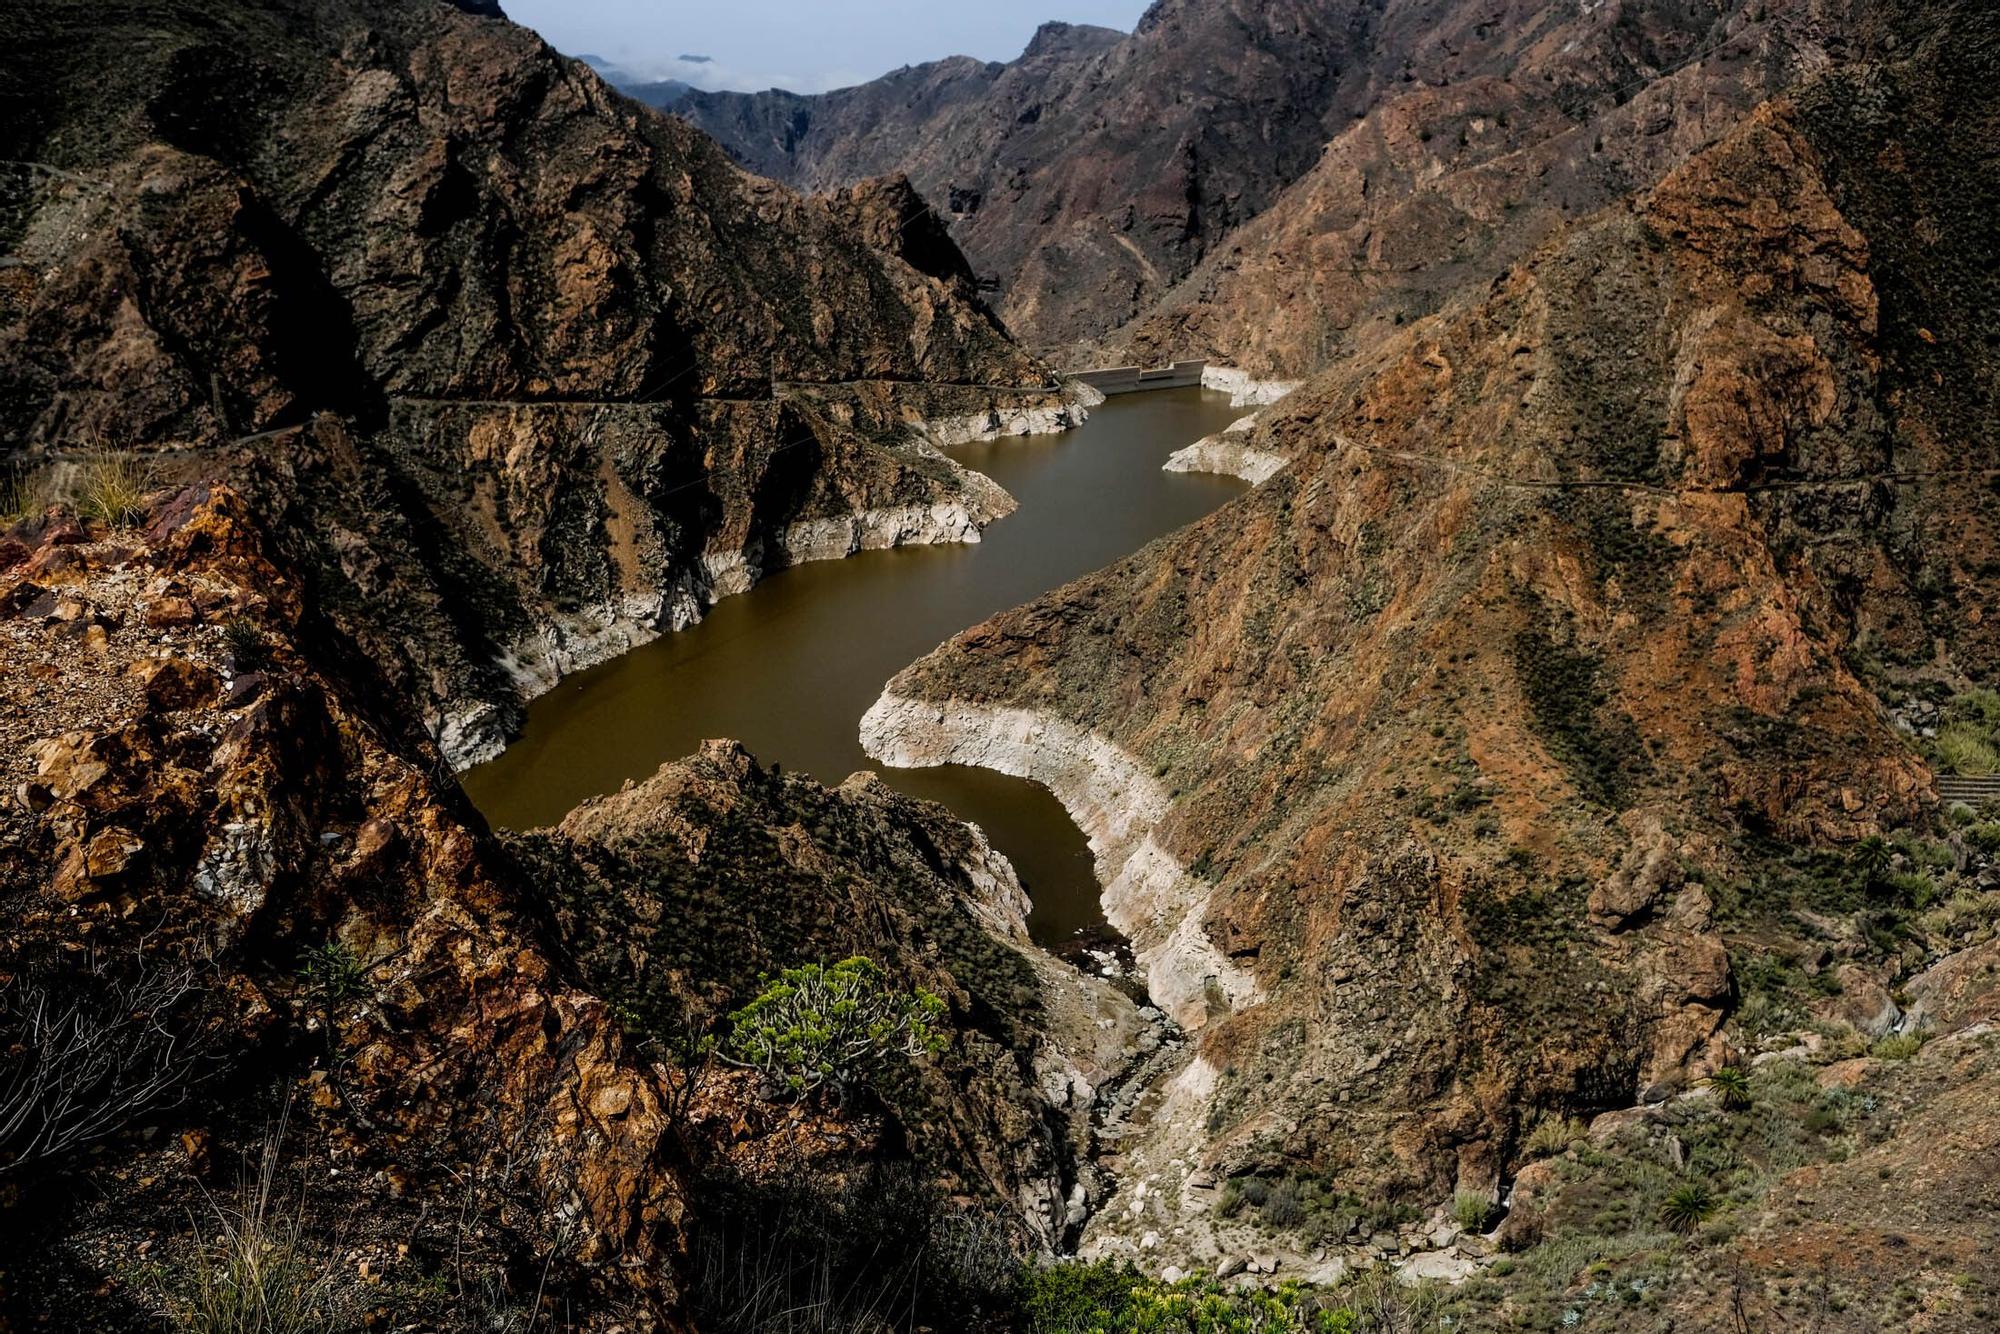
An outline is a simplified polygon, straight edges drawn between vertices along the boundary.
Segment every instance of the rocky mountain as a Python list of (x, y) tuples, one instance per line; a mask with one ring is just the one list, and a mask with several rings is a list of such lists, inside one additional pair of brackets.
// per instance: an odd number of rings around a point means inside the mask
[[(942, 62), (823, 99), (706, 99), (688, 111), (818, 197), (747, 175), (695, 128), (632, 103), (478, 2), (57, 4), (0, 13), (0, 904), (0, 1314), (18, 1327), (208, 1330), (251, 1307), (292, 1328), (871, 1329), (1982, 1329), (1994, 1323), (1993, 1155), (2000, 1150), (2000, 820), (1975, 775), (2000, 768), (1997, 285), (2000, 20), (1970, 3), (1319, 4), (1162, 0), (1133, 35), (1050, 27), (1011, 65)], [(979, 830), (864, 775), (829, 789), (718, 741), (537, 831), (490, 831), (451, 780), (451, 764), (497, 745), (526, 693), (687, 618), (777, 564), (892, 542), (968, 539), (1011, 502), (935, 447), (980, 433), (1062, 425), (1086, 406), (979, 304), (980, 273), (1002, 276), (1002, 314), (1045, 341), (1207, 351), (1303, 386), (1168, 465), (1240, 473), (1254, 486), (1198, 524), (956, 637), (896, 677), (862, 724), (870, 752), (895, 764), (973, 763), (1040, 779), (1082, 826), (1137, 973), (1084, 974), (1028, 942), (1021, 884)]]
[(978, 271), (998, 286), (998, 310), (1011, 328), (1053, 354), (1090, 360), (1194, 354), (1235, 362), (1268, 377), (1295, 378), (1402, 318), (1429, 313), (1451, 292), (1486, 282), (1561, 225), (1652, 181), (1837, 47), (1847, 5), (1634, 0), (1624, 4), (1440, 4), (1427, 0), (1303, 3), (1287, 0), (1160, 0), (1128, 37), (1049, 24), (1016, 62), (992, 66), (962, 58), (899, 71), (867, 85), (824, 95), (690, 93), (669, 103), (758, 172), (818, 190), (889, 170), (904, 171), (942, 212)]
[(860, 183), (834, 201), (809, 201), (741, 173), (700, 133), (631, 103), (503, 18), (423, 0), (259, 7), (184, 0), (131, 11), (60, 2), (5, 16), (5, 208), (0, 228), (0, 424), (13, 466), (60, 488), (66, 467), (98, 450), (136, 451), (162, 477), (220, 466), (260, 505), (289, 511), (278, 527), (317, 576), (314, 599), (369, 650), (393, 693), (426, 699), (432, 734), (460, 762), (491, 752), (507, 734), (521, 700), (571, 670), (698, 616), (703, 606), (783, 563), (905, 541), (969, 540), (1008, 500), (931, 449), (930, 441), (1064, 421), (1076, 408), (973, 302), (963, 262), (900, 183)]
[[(1009, 1274), (1013, 1251), (1055, 1244), (1101, 1186), (1086, 1156), (1090, 1095), (1145, 1026), (1130, 998), (1026, 945), (1025, 898), (1009, 864), (949, 813), (859, 778), (838, 790), (765, 771), (729, 742), (575, 812), (558, 829), (496, 842), (427, 755), (400, 747), (393, 706), (371, 697), (368, 677), (320, 643), (300, 575), (271, 549), (250, 504), (229, 487), (205, 484), (156, 497), (147, 529), (111, 533), (57, 512), (0, 536), (0, 635), (6, 646), (0, 896), (7, 905), (0, 1010), (6, 1053), (0, 1312), (30, 1328), (58, 1310), (79, 1329), (201, 1329), (202, 1276), (246, 1253), (209, 1249), (209, 1221), (273, 1260), (263, 1292), (310, 1305), (316, 1329), (394, 1324), (470, 1330), (538, 1318), (547, 1299), (589, 1328), (743, 1327), (734, 1252), (736, 1219), (788, 1227), (783, 1200), (896, 1212), (914, 1254), (936, 1245), (931, 1218)], [(895, 1101), (807, 1114), (693, 1042), (783, 966), (860, 953), (938, 996), (945, 1041)], [(237, 1171), (272, 1173), (270, 1213), (232, 1194)], [(909, 1256), (874, 1235), (876, 1282), (891, 1283)], [(924, 1305), (991, 1298), (940, 1286)], [(97, 1186), (77, 1191), (80, 1156)]]
[[(1415, 322), (1198, 453), (1268, 478), (1213, 516), (1105, 571), (966, 632), (896, 678), (863, 726), (871, 752), (894, 763), (980, 763), (1048, 783), (1092, 838), (1109, 917), (1132, 937), (1154, 999), (1200, 1037), (1150, 1122), (1120, 1144), (1121, 1177), (1144, 1201), (1093, 1219), (1085, 1252), (1204, 1267), (1257, 1240), (1221, 1205), (1322, 1181), (1347, 1197), (1501, 1200), (1536, 1122), (1661, 1101), (1744, 1058), (1730, 1015), (1834, 1014), (1884, 1032), (1909, 998), (1980, 967), (1955, 928), (1917, 925), (1936, 888), (1856, 870), (1854, 847), (1933, 828), (1931, 773), (1885, 704), (1992, 680), (1993, 445), (2000, 414), (1988, 344), (2000, 297), (1980, 256), (1995, 174), (1994, 29), (1919, 6), (1885, 7), (1863, 32), (1873, 57), (1840, 64), (1770, 103), (1645, 193), (1566, 228), (1465, 310)], [(1795, 961), (1838, 958), (1851, 1005), (1816, 999)], [(1353, 1261), (1306, 1242), (1282, 1272), (1336, 1272)], [(1906, 925), (1869, 943), (1835, 924), (1856, 914)]]

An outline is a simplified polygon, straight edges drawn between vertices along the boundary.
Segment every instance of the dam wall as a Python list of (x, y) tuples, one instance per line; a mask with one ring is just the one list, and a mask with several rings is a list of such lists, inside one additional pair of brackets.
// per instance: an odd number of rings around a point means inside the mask
[(1097, 390), (1107, 396), (1148, 390), (1197, 387), (1201, 385), (1206, 360), (1175, 361), (1167, 366), (1148, 368), (1133, 366), (1101, 368), (1076, 372), (1070, 377)]

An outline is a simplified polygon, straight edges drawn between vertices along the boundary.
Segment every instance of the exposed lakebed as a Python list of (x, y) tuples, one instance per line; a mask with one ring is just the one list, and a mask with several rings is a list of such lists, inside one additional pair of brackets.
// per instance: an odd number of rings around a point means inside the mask
[(524, 828), (553, 823), (581, 800), (651, 775), (661, 763), (692, 753), (706, 737), (738, 738), (761, 760), (835, 784), (858, 769), (876, 769), (895, 789), (944, 804), (981, 828), (1014, 865), (1032, 899), (1031, 931), (1043, 945), (1059, 946), (1103, 925), (1092, 861), (1084, 838), (1052, 795), (1034, 783), (978, 768), (881, 769), (862, 752), (858, 722), (893, 674), (959, 630), (1110, 563), (1210, 511), (1243, 488), (1234, 478), (1161, 471), (1170, 452), (1222, 429), (1243, 412), (1220, 393), (1189, 388), (1116, 397), (1097, 408), (1083, 426), (1063, 434), (1010, 437), (949, 450), (960, 463), (991, 476), (1020, 502), (1018, 510), (988, 527), (977, 544), (910, 547), (791, 567), (712, 607), (703, 621), (565, 680), (530, 706), (521, 736), (500, 757), (463, 774), (464, 789), (492, 824)]

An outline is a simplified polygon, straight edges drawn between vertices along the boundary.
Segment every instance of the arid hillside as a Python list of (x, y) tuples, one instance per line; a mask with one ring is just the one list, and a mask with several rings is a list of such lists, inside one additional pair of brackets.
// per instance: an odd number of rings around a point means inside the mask
[[(150, 496), (142, 524), (113, 529), (57, 511), (0, 530), (0, 787), (0, 1032), (7, 1080), (0, 1088), (0, 1314), (15, 1328), (203, 1331), (230, 1294), (279, 1305), (299, 1330), (526, 1327), (558, 1309), (573, 1329), (763, 1328), (760, 1303), (793, 1299), (761, 1249), (780, 1227), (804, 1292), (825, 1263), (866, 1279), (857, 1306), (894, 1298), (925, 1312), (1006, 1299), (1015, 1253), (1057, 1243), (1102, 1185), (1086, 1157), (1089, 1094), (1145, 1025), (1131, 999), (1026, 946), (1024, 896), (1007, 863), (947, 812), (860, 780), (837, 790), (767, 772), (727, 742), (575, 812), (559, 829), (497, 842), (425, 750), (402, 749), (395, 702), (371, 697), (369, 677), (317, 634), (299, 574), (274, 556), (246, 500), (228, 487), (203, 484)], [(899, 1077), (823, 1105), (787, 1098), (712, 1045), (767, 972), (853, 954), (883, 967), (887, 985), (935, 996), (937, 1042)], [(931, 1268), (913, 1296), (915, 1266), (948, 1236), (970, 1258)]]
[(1047, 781), (1091, 834), (1111, 918), (1132, 934), (1156, 1001), (1200, 1034), (1150, 1127), (1120, 1145), (1122, 1181), (1144, 1180), (1143, 1205), (1102, 1215), (1085, 1250), (1206, 1266), (1233, 1244), (1217, 1183), (1327, 1181), (1361, 1199), (1504, 1198), (1536, 1122), (1658, 1101), (1746, 1058), (1745, 1043), (1818, 1009), (1798, 962), (1840, 957), (1853, 1012), (1936, 985), (1924, 969), (1984, 977), (1953, 917), (1925, 917), (1936, 891), (1865, 869), (1881, 840), (1932, 837), (1933, 779), (1900, 711), (1992, 681), (1997, 388), (1989, 338), (1999, 306), (1984, 233), (1995, 183), (1994, 27), (1913, 6), (1885, 11), (1873, 36), (1885, 57), (1839, 65), (1767, 105), (1644, 195), (1570, 227), (1461, 314), (1425, 320), (1309, 384), (1223, 447), (1239, 464), (1283, 465), (1245, 498), (1108, 570), (966, 632), (895, 679), (863, 728), (872, 752), (897, 763), (978, 762)]

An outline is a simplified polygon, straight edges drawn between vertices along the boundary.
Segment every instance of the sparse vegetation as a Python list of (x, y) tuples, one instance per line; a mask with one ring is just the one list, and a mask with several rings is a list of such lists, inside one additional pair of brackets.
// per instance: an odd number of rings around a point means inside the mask
[(1876, 1041), (1871, 1048), (1871, 1054), (1880, 1059), (1892, 1061), (1906, 1061), (1915, 1057), (1926, 1044), (1926, 1036), (1918, 1031), (1885, 1036)]
[(79, 513), (115, 528), (130, 527), (143, 518), (145, 497), (151, 486), (149, 470), (139, 460), (103, 450), (81, 462), (76, 489), (76, 503)]
[(1271, 1178), (1250, 1175), (1228, 1179), (1215, 1208), (1222, 1218), (1242, 1217), (1266, 1227), (1299, 1233), (1330, 1242), (1391, 1227), (1416, 1217), (1408, 1207), (1378, 1201), (1370, 1203), (1340, 1189), (1330, 1180), (1299, 1176)]
[(787, 969), (752, 1001), (732, 1015), (723, 1060), (758, 1071), (788, 1096), (802, 1100), (826, 1090), (841, 1101), (886, 1074), (897, 1062), (935, 1054), (946, 1045), (940, 1022), (946, 1009), (941, 998), (926, 991), (898, 992), (887, 987), (881, 967), (866, 958), (852, 957), (830, 966), (811, 964)]
[[(278, 1175), (285, 1127), (283, 1117), (266, 1138), (255, 1174), (245, 1176), (233, 1206), (211, 1203), (216, 1241), (187, 1271), (185, 1291), (166, 1293), (168, 1321), (175, 1334), (316, 1334), (337, 1328), (332, 1270), (314, 1264), (305, 1252), (303, 1194), (298, 1205), (290, 1206), (280, 1197)], [(197, 1233), (206, 1228), (196, 1219)]]
[(1550, 1114), (1543, 1117), (1529, 1134), (1523, 1146), (1525, 1154), (1531, 1158), (1549, 1157), (1566, 1151), (1573, 1142), (1586, 1136), (1587, 1128), (1581, 1120)]
[(11, 523), (31, 516), (40, 511), (45, 503), (45, 498), (39, 489), (33, 485), (28, 475), (15, 468), (0, 469), (0, 524)]
[(1494, 1209), (1492, 1200), (1486, 1193), (1475, 1191), (1459, 1191), (1454, 1197), (1452, 1205), (1452, 1217), (1466, 1231), (1483, 1232)]
[(263, 670), (269, 663), (269, 644), (263, 632), (254, 620), (247, 617), (237, 616), (226, 621), (223, 626), (224, 641), (235, 669), (244, 673)]
[(1402, 1283), (1385, 1265), (1334, 1288), (1313, 1288), (1291, 1280), (1268, 1287), (1228, 1287), (1203, 1277), (1187, 1277), (1171, 1283), (1147, 1278), (1128, 1265), (1061, 1263), (1025, 1270), (1021, 1281), (1016, 1327), (1030, 1334), (1408, 1334), (1437, 1327), (1442, 1303), (1430, 1285)]
[(351, 948), (338, 941), (331, 941), (308, 949), (301, 958), (300, 979), (308, 997), (317, 1007), (330, 1008), (365, 993), (368, 969)]
[(952, 1206), (918, 1168), (907, 1164), (878, 1164), (851, 1179), (834, 1183), (805, 1171), (768, 1182), (718, 1176), (698, 1187), (699, 1211), (689, 1267), (690, 1295), (702, 1329), (737, 1334), (875, 1334), (911, 1328), (976, 1328), (982, 1313), (1004, 1311), (1017, 1299), (1019, 1262), (1004, 1221)]
[(122, 972), (93, 957), (77, 962), (61, 960), (20, 969), (0, 990), (0, 1176), (57, 1158), (134, 1124), (141, 1117), (179, 1104), (209, 1069), (208, 1035), (200, 1010), (205, 994), (200, 972), (192, 964), (156, 964)]
[(1512, 645), (1515, 668), (1538, 731), (1565, 766), (1580, 792), (1588, 799), (1613, 808), (1625, 806), (1634, 785), (1650, 773), (1651, 763), (1629, 717), (1617, 709), (1598, 658), (1573, 642), (1563, 642), (1552, 629), (1540, 626), (1518, 632)]

